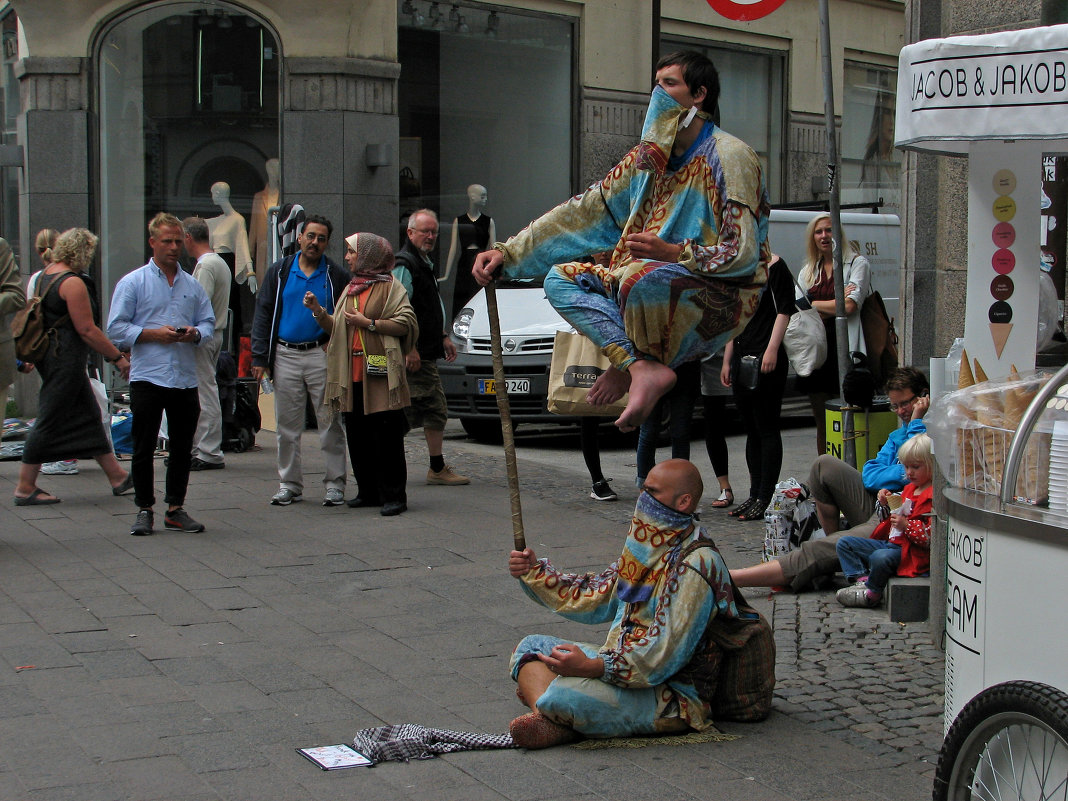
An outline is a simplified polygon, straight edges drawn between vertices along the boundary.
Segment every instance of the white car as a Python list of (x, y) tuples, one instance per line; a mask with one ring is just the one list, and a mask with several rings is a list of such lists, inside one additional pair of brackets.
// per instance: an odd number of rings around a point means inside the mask
[[(547, 389), (555, 332), (575, 330), (556, 311), (548, 301), (539, 281), (502, 281), (497, 284), (497, 302), (501, 325), (503, 358), (513, 424), (536, 422), (572, 422), (573, 418), (564, 418), (547, 412)], [(451, 336), (458, 353), (455, 363), (438, 362), (450, 416), (458, 418), (467, 433), (475, 439), (500, 439), (500, 425), (493, 374), (485, 290), (481, 289), (460, 312), (453, 321)]]

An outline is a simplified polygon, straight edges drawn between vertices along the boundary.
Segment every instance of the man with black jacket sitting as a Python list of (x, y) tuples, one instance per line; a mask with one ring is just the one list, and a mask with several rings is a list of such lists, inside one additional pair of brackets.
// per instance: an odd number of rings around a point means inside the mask
[(438, 217), (431, 209), (419, 209), (410, 216), (407, 228), (407, 239), (395, 256), (394, 276), (406, 289), (419, 322), (419, 336), (415, 347), (406, 357), (411, 405), (406, 410), (411, 428), (423, 427), (429, 453), (430, 465), (427, 476), (427, 484), (452, 486), (470, 484), (469, 478), (456, 474), (443, 460), (443, 435), (447, 417), (447, 408), (436, 360), (442, 358), (451, 363), (456, 357), (456, 349), (445, 330), (445, 311), (439, 294), (433, 263), (430, 259), (438, 233)]

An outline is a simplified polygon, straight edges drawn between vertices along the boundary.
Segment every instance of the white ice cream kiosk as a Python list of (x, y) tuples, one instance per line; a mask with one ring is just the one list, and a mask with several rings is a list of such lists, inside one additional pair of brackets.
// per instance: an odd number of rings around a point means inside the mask
[(1045, 380), (1034, 374), (1039, 286), (1043, 155), (1068, 153), (1068, 25), (924, 41), (905, 47), (900, 55), (896, 121), (897, 145), (910, 150), (968, 156), (968, 278), (964, 345), (970, 358), (962, 372), (978, 361), (987, 391), (957, 396), (961, 426), (948, 443), (951, 487), (946, 491), (947, 542), (945, 739), (935, 780), (935, 799), (1068, 799), (1068, 367)]

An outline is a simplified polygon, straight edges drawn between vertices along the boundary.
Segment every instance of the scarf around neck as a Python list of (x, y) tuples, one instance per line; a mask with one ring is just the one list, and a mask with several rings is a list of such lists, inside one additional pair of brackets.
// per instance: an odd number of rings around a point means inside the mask
[[(692, 111), (679, 103), (662, 87), (658, 86), (653, 90), (644, 123), (639, 148), (637, 165), (640, 170), (646, 170), (659, 174), (665, 172), (681, 122)], [(697, 111), (695, 115), (706, 121), (712, 118), (706, 111)]]
[(647, 492), (643, 491), (638, 498), (623, 552), (617, 563), (618, 567), (617, 598), (626, 603), (638, 603), (648, 601), (652, 596), (656, 584), (673, 565), (673, 556), (684, 536), (693, 524), (693, 517), (670, 508), (660, 502)]

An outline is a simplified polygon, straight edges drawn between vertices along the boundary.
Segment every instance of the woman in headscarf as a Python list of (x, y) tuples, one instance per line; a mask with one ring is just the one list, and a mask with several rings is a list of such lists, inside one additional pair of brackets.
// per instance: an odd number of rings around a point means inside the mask
[(406, 510), (406, 465), (402, 440), (409, 429), (403, 409), (411, 404), (405, 374), (405, 354), (413, 348), (419, 331), (416, 316), (402, 285), (391, 276), (395, 258), (388, 240), (370, 233), (356, 233), (346, 238), (345, 261), (353, 275), (346, 291), (340, 297), (331, 316), (310, 292), (303, 300), (323, 329), (331, 334), (327, 351), (327, 384), (325, 401), (334, 413), (343, 414), (350, 459), (358, 487), (356, 497), (348, 501), (349, 507), (380, 506), (382, 516), (398, 515)]

